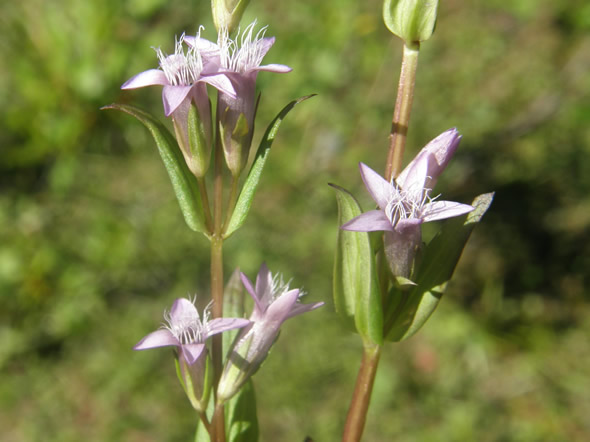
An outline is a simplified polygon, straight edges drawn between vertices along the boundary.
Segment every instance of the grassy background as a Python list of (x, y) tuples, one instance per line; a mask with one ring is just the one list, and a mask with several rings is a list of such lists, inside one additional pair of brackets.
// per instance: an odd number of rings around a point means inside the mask
[[(192, 234), (185, 225), (152, 140), (139, 124), (123, 114), (97, 110), (110, 102), (134, 103), (162, 116), (160, 94), (156, 88), (122, 92), (118, 88), (129, 77), (157, 64), (151, 45), (172, 51), (173, 36), (205, 24), (205, 36), (214, 39), (208, 1), (152, 0), (55, 1), (25, 0), (0, 5), (0, 99), (3, 105), (0, 128), (0, 438), (5, 441), (190, 441), (195, 418), (176, 381), (172, 360), (164, 351), (133, 353), (130, 348), (161, 321), (161, 313), (176, 297), (208, 292), (208, 243)], [(587, 440), (590, 434), (590, 309), (587, 290), (590, 240), (590, 6), (585, 1), (515, 0), (447, 0), (441, 4), (437, 33), (422, 48), (407, 158), (438, 133), (456, 125), (464, 136), (461, 147), (436, 188), (448, 198), (467, 202), (476, 194), (496, 190), (495, 202), (467, 246), (454, 281), (435, 315), (414, 339), (387, 347), (376, 382), (365, 441), (468, 440), (495, 441)], [(383, 170), (401, 49), (382, 24), (379, 1), (337, 0), (284, 2), (253, 0), (245, 19), (258, 18), (278, 40), (265, 61), (289, 64), (295, 70), (287, 75), (260, 74), (258, 83), (263, 93), (258, 122), (260, 128), (290, 99), (313, 92), (320, 95), (294, 110), (282, 127), (246, 226), (226, 244), (227, 272), (238, 266), (253, 277), (262, 259), (309, 292), (308, 301), (325, 300), (328, 306), (287, 324), (271, 356), (256, 378), (263, 441), (338, 440), (360, 355), (359, 343), (337, 323), (331, 307), (331, 270), (336, 231), (336, 205), (327, 181), (346, 186), (370, 206), (357, 172), (358, 160)]]

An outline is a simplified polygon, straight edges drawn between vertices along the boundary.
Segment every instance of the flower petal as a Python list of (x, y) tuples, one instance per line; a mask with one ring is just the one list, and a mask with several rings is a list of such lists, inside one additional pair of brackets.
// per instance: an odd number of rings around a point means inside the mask
[(188, 318), (192, 318), (199, 319), (199, 315), (197, 310), (194, 304), (189, 300), (185, 298), (179, 298), (175, 300), (175, 301), (171, 309), (170, 314), (170, 321), (172, 324), (184, 321)]
[(273, 277), (271, 273), (266, 264), (267, 263), (262, 263), (258, 274), (256, 280), (256, 292), (262, 306), (266, 310), (273, 300)]
[(166, 346), (180, 346), (180, 341), (176, 338), (173, 335), (169, 330), (165, 329), (161, 329), (151, 333), (146, 336), (141, 340), (134, 346), (134, 350), (142, 350), (149, 349)]
[(190, 47), (196, 49), (200, 54), (202, 58), (204, 63), (209, 61), (210, 58), (219, 57), (219, 46), (215, 43), (200, 37), (196, 36), (185, 36), (183, 41)]
[(426, 205), (424, 209), (423, 216), (424, 221), (427, 222), (459, 216), (470, 212), (475, 209), (472, 206), (450, 201), (435, 201)]
[(251, 71), (265, 71), (279, 73), (287, 73), (292, 71), (292, 68), (288, 66), (280, 64), (268, 64), (270, 65), (265, 65), (261, 66), (251, 69)]
[(225, 331), (243, 327), (251, 323), (248, 319), (240, 318), (217, 318), (212, 320), (207, 323), (208, 327), (207, 337), (220, 333)]
[(420, 193), (423, 191), (427, 176), (431, 159), (434, 161), (433, 155), (429, 152), (422, 153), (421, 151), (408, 165), (396, 179), (396, 182), (404, 191)]
[(183, 354), (185, 358), (189, 365), (193, 365), (197, 360), (202, 353), (205, 348), (205, 343), (194, 343), (182, 345)]
[(275, 37), (266, 37), (257, 42), (257, 51), (260, 55), (260, 61), (264, 57), (273, 45), (275, 42)]
[(381, 209), (385, 209), (391, 197), (393, 191), (395, 190), (393, 186), (375, 171), (365, 164), (361, 162), (359, 165), (361, 176), (368, 191), (374, 200)]
[(165, 114), (167, 117), (178, 108), (178, 107), (184, 100), (191, 91), (192, 85), (188, 86), (175, 86), (167, 85), (163, 87), (162, 96)]
[(289, 316), (299, 296), (299, 289), (293, 289), (284, 293), (271, 303), (264, 316), (264, 323), (271, 327), (279, 327)]
[(302, 314), (318, 308), (324, 305), (324, 302), (319, 302), (307, 304), (299, 303), (301, 302), (296, 302), (292, 307), (289, 314), (287, 315), (287, 319), (291, 318), (300, 314)]
[(258, 295), (251, 282), (247, 276), (244, 273), (240, 272), (240, 278), (243, 284), (247, 291), (255, 302), (255, 309), (259, 314), (263, 314), (265, 310), (266, 306), (262, 304), (260, 298), (259, 300)]
[(419, 227), (424, 221), (422, 218), (409, 218), (405, 219), (401, 219), (396, 225), (394, 231), (402, 235), (409, 235), (411, 231)]
[(226, 75), (222, 74), (217, 74), (213, 75), (202, 76), (198, 81), (204, 82), (214, 87), (220, 91), (228, 95), (233, 98), (236, 98), (236, 92), (234, 87), (231, 81)]
[(155, 85), (165, 85), (169, 84), (164, 72), (158, 69), (151, 69), (140, 73), (134, 76), (125, 82), (121, 87), (121, 89), (132, 89)]
[(340, 227), (340, 228), (344, 230), (361, 232), (380, 231), (392, 231), (393, 227), (391, 221), (388, 219), (383, 210), (373, 210), (364, 213), (352, 219)]

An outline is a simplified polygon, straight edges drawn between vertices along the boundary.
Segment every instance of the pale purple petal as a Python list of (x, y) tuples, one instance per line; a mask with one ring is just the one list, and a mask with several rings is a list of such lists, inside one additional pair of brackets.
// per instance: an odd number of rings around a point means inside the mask
[(244, 273), (240, 272), (240, 278), (247, 291), (255, 302), (255, 310), (261, 314), (263, 314), (266, 306), (262, 304), (258, 297), (257, 293), (248, 277)]
[(428, 222), (463, 215), (472, 211), (474, 207), (456, 202), (448, 201), (435, 201), (428, 204), (424, 207), (423, 218), (425, 222)]
[(259, 50), (260, 55), (260, 59), (262, 59), (267, 53), (273, 45), (275, 41), (275, 37), (268, 37), (262, 39), (258, 42), (257, 43)]
[(134, 346), (134, 350), (142, 350), (149, 349), (166, 346), (178, 346), (181, 344), (179, 340), (167, 329), (160, 329), (149, 334), (139, 341), (139, 343)]
[(200, 54), (205, 62), (207, 58), (217, 56), (219, 55), (219, 46), (215, 43), (200, 37), (190, 36), (185, 36), (183, 41), (190, 47), (196, 49)]
[(267, 65), (259, 66), (255, 68), (251, 69), (251, 71), (265, 71), (279, 73), (287, 73), (292, 71), (292, 68), (288, 66), (280, 64), (269, 64)]
[(292, 307), (287, 317), (289, 319), (295, 316), (311, 311), (324, 305), (324, 302), (319, 302), (307, 304), (296, 302)]
[(412, 169), (412, 164), (432, 155), (431, 159), (428, 164), (428, 168), (426, 173), (427, 177), (425, 183), (425, 187), (432, 189), (436, 183), (438, 178), (452, 157), (459, 144), (461, 137), (456, 129), (452, 128), (444, 132), (428, 143), (408, 166), (399, 174), (397, 181), (401, 186), (408, 178), (408, 176)]
[(202, 353), (205, 348), (205, 343), (193, 343), (189, 344), (182, 345), (183, 354), (185, 358), (189, 365), (194, 364)]
[(273, 278), (271, 273), (266, 264), (267, 263), (263, 263), (260, 269), (256, 279), (256, 292), (262, 306), (266, 310), (273, 300), (273, 295), (272, 291), (273, 287)]
[(151, 69), (140, 73), (134, 76), (125, 82), (121, 87), (121, 89), (132, 89), (155, 85), (165, 85), (169, 84), (164, 72), (158, 69)]
[(284, 293), (271, 303), (264, 316), (264, 322), (270, 324), (275, 324), (279, 325), (286, 320), (297, 300), (300, 292), (299, 289), (294, 289)]
[(361, 162), (359, 165), (361, 176), (367, 189), (371, 196), (381, 209), (385, 209), (391, 196), (393, 190), (393, 186), (375, 171), (365, 164)]
[(234, 87), (232, 83), (228, 77), (224, 74), (218, 74), (212, 75), (202, 76), (199, 81), (209, 84), (217, 89), (233, 98), (236, 98), (236, 92)]
[(396, 183), (403, 191), (421, 192), (424, 188), (429, 168), (429, 163), (434, 160), (434, 156), (429, 152), (416, 156), (412, 161), (396, 179)]
[(171, 86), (167, 85), (163, 87), (162, 96), (165, 114), (166, 116), (170, 116), (171, 113), (175, 111), (178, 106), (184, 101), (191, 90), (192, 86)]
[(207, 337), (220, 333), (225, 331), (243, 327), (249, 324), (250, 322), (249, 320), (240, 318), (217, 318), (212, 320), (207, 323), (208, 329)]
[(186, 320), (186, 318), (199, 318), (198, 312), (196, 308), (192, 302), (185, 298), (179, 298), (175, 300), (175, 301), (171, 309), (170, 314), (170, 321), (172, 324), (180, 322)]
[(388, 219), (383, 210), (373, 210), (364, 213), (352, 219), (341, 226), (341, 229), (351, 231), (367, 232), (374, 231), (392, 231), (393, 227), (391, 221)]
[(402, 235), (406, 234), (413, 229), (415, 229), (421, 225), (425, 221), (421, 218), (408, 218), (406, 219), (401, 219), (396, 225), (394, 230)]

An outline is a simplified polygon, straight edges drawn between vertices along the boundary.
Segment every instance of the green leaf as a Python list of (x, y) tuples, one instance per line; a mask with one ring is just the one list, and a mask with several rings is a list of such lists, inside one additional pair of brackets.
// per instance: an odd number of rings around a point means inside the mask
[(261, 174), (266, 162), (271, 147), (281, 123), (287, 114), (298, 104), (315, 95), (309, 95), (298, 99), (291, 102), (283, 108), (270, 124), (265, 133), (258, 148), (254, 162), (250, 170), (237, 201), (234, 211), (224, 234), (224, 238), (227, 238), (243, 225), (251, 206), (254, 195), (260, 180)]
[(493, 197), (493, 192), (477, 196), (472, 203), (476, 209), (463, 217), (451, 219), (445, 222), (441, 230), (430, 242), (425, 248), (415, 278), (416, 286), (406, 291), (400, 290), (395, 290), (393, 295), (401, 298), (401, 302), (396, 303), (387, 311), (388, 324), (386, 332), (388, 340), (399, 341), (409, 338), (421, 328), (436, 308), (442, 296), (458, 262), (464, 247), (473, 229), (491, 205)]
[[(383, 318), (381, 298), (375, 262), (374, 253), (368, 232), (355, 232), (338, 229), (338, 235), (334, 269), (333, 282), (334, 302), (337, 313), (349, 324), (353, 323), (358, 333), (362, 336), (364, 341), (377, 345), (381, 345), (383, 341)], [(361, 214), (361, 209), (355, 198), (346, 190), (338, 186), (330, 184), (336, 191), (339, 212), (338, 221), (339, 226)]]
[(257, 416), (255, 391), (251, 380), (249, 380), (235, 396), (227, 402), (225, 407), (226, 429), (226, 434), (228, 442), (257, 442), (259, 437), (259, 432)]
[(203, 233), (209, 237), (205, 225), (203, 210), (196, 179), (187, 166), (174, 138), (163, 125), (147, 112), (128, 105), (112, 104), (101, 109), (114, 109), (122, 111), (135, 117), (149, 130), (157, 145), (160, 154), (168, 173), (179, 204), (187, 225), (194, 231)]

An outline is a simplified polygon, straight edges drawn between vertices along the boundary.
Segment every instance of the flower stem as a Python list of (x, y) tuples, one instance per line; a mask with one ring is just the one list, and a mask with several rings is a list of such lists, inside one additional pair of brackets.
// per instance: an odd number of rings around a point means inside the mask
[(381, 347), (368, 344), (364, 345), (363, 356), (357, 377), (355, 388), (348, 412), (343, 435), (342, 442), (360, 442), (365, 424), (375, 377), (380, 357)]
[(211, 439), (212, 442), (226, 442), (225, 429), (224, 408), (223, 404), (217, 404), (215, 408), (212, 420), (213, 430), (213, 436)]
[(211, 438), (211, 426), (208, 420), (206, 413), (204, 411), (199, 413), (201, 421), (205, 429)]
[(397, 95), (390, 136), (390, 145), (385, 176), (388, 181), (398, 176), (401, 171), (402, 162), (409, 122), (411, 108), (413, 100), (419, 51), (419, 43), (417, 42), (409, 46), (404, 43), (401, 69)]

